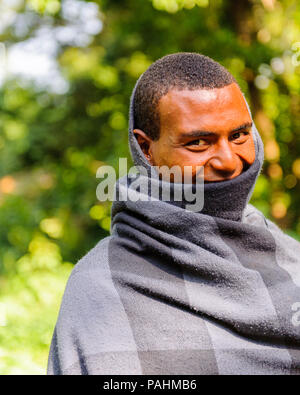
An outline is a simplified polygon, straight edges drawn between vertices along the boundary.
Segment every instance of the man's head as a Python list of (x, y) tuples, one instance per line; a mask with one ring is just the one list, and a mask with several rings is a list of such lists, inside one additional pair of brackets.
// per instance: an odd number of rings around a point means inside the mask
[(243, 96), (238, 85), (232, 75), (221, 65), (209, 58), (199, 54), (191, 53), (179, 53), (163, 57), (151, 65), (141, 78), (136, 89), (134, 101), (134, 133), (142, 150), (151, 165), (160, 166), (166, 165), (170, 168), (175, 165), (183, 166), (192, 166), (194, 175), (197, 166), (204, 166), (204, 178), (206, 182), (220, 181), (236, 177), (246, 168), (254, 162), (255, 156), (255, 149), (251, 129), (252, 121)]

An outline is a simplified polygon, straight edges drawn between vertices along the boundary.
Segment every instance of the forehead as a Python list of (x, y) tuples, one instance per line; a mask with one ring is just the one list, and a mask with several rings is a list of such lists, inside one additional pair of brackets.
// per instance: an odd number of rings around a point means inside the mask
[(216, 89), (180, 90), (172, 89), (160, 99), (158, 109), (159, 109), (161, 130), (166, 128), (179, 131), (183, 131), (187, 129), (212, 129), (215, 131), (234, 128), (239, 126), (243, 123), (250, 122), (251, 118), (242, 94), (237, 84), (234, 83), (224, 87)]

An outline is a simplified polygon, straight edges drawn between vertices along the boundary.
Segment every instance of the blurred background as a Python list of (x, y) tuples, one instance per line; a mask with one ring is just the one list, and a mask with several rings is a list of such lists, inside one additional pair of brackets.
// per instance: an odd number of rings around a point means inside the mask
[(65, 285), (73, 265), (101, 239), (109, 234), (110, 218), (110, 205), (97, 202), (95, 191), (99, 181), (95, 177), (97, 168), (104, 163), (117, 167), (119, 157), (129, 157), (127, 138), (127, 118), (130, 93), (139, 75), (155, 60), (169, 53), (184, 51), (200, 52), (220, 62), (233, 73), (250, 103), (256, 125), (264, 140), (266, 161), (251, 202), (295, 239), (300, 239), (300, 2), (296, 0), (88, 0), (0, 0), (0, 374), (45, 374), (50, 342)]

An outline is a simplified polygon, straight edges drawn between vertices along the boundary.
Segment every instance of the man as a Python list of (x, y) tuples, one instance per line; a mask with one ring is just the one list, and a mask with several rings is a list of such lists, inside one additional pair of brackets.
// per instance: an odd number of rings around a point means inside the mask
[[(113, 204), (111, 235), (98, 243), (90, 252), (77, 263), (68, 281), (51, 345), (48, 368), (50, 374), (300, 374), (300, 244), (282, 233), (279, 228), (248, 203), (263, 162), (263, 146), (240, 88), (230, 73), (217, 63), (201, 54), (180, 53), (167, 56), (155, 62), (139, 79), (131, 97), (129, 128), (129, 143), (135, 165), (145, 169), (150, 181), (154, 180), (160, 190), (167, 182), (164, 173), (159, 174), (152, 171), (155, 166), (189, 168), (192, 182), (185, 185), (184, 181), (170, 180), (169, 185), (197, 190), (197, 166), (204, 168), (204, 204), (200, 211), (187, 210), (187, 200), (176, 201), (172, 197), (167, 201), (161, 198), (128, 200), (121, 199), (122, 192), (131, 187), (132, 177), (122, 177), (116, 185), (116, 199)], [(138, 179), (148, 182), (146, 175), (137, 175)], [(145, 192), (137, 188), (135, 194), (142, 196)]]

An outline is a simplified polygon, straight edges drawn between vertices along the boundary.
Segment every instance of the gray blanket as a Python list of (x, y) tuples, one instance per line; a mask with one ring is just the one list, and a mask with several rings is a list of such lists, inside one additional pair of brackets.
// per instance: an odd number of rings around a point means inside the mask
[[(47, 374), (296, 374), (300, 374), (300, 244), (285, 234), (259, 211), (248, 203), (263, 162), (263, 144), (254, 126), (256, 158), (250, 168), (233, 180), (204, 185), (204, 206), (201, 212), (186, 210), (186, 202), (156, 200), (148, 201), (121, 201), (117, 194), (112, 209), (112, 222), (111, 235), (101, 241), (77, 263), (67, 283), (51, 345)], [(132, 114), (133, 92), (130, 109), (129, 138), (131, 152), (135, 163), (149, 170), (149, 166), (133, 135), (133, 118)], [(133, 179), (126, 176), (117, 181), (116, 191), (121, 193), (130, 187)]]

